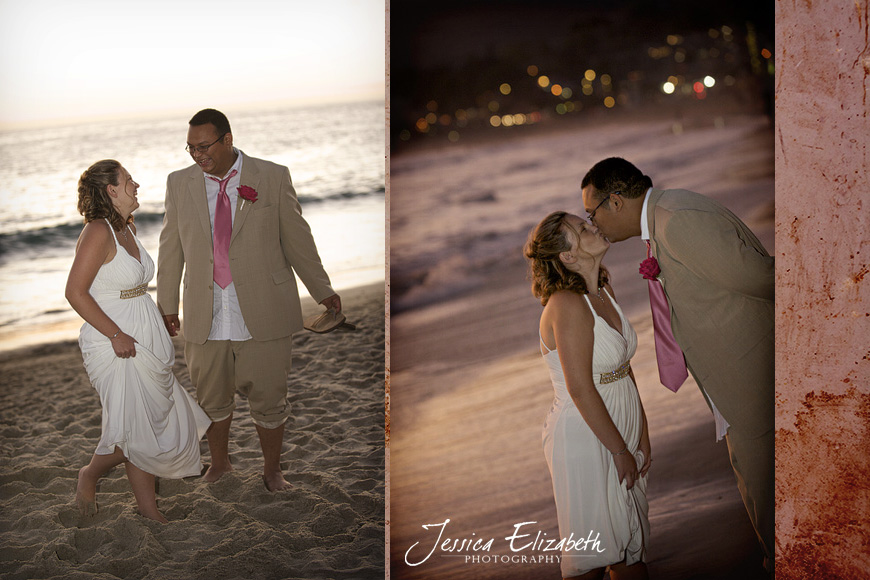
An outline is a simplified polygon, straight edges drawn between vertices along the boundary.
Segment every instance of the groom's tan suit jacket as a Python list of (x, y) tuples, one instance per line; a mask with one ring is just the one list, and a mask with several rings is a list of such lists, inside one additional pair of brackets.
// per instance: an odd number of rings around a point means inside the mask
[[(244, 321), (254, 340), (263, 341), (285, 337), (303, 328), (300, 300), (293, 270), (297, 273), (316, 302), (335, 294), (322, 264), (308, 224), (304, 219), (287, 168), (267, 161), (243, 156), (240, 184), (254, 189), (258, 195), (257, 201), (242, 203), (241, 196), (236, 206), (229, 252), (230, 267)], [(157, 302), (163, 314), (178, 314), (179, 290), (183, 271), (183, 329), (185, 340), (203, 345), (209, 337), (213, 315), (213, 257), (212, 236), (204, 174), (199, 166), (194, 165), (168, 175), (164, 223), (160, 238), (157, 280)]]
[(772, 430), (774, 423), (774, 260), (747, 226), (727, 209), (711, 199), (690, 191), (653, 189), (649, 195), (647, 216), (653, 253), (661, 268), (660, 278), (669, 301), (673, 333), (684, 354), (691, 374), (729, 424), (747, 437), (755, 437)]

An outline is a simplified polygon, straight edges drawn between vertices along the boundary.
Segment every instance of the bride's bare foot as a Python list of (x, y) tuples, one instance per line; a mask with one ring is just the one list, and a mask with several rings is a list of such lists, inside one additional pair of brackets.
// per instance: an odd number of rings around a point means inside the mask
[(263, 481), (268, 491), (273, 492), (289, 489), (292, 487), (290, 483), (285, 480), (282, 473), (279, 471), (263, 475)]
[(98, 479), (90, 477), (88, 473), (87, 465), (79, 470), (78, 475), (76, 493), (76, 503), (80, 513), (83, 516), (91, 516), (98, 514), (98, 507), (96, 501), (96, 487)]
[(220, 467), (214, 464), (210, 465), (203, 477), (203, 480), (210, 483), (218, 481), (224, 474), (234, 471), (234, 470), (231, 464), (228, 463)]

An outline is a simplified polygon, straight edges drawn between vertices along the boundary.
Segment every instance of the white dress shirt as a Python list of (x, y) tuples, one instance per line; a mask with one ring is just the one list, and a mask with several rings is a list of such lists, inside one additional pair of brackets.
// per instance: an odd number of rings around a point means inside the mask
[[(705, 390), (701, 386), (700, 390), (711, 407), (715, 422), (716, 436), (717, 441), (722, 440), (725, 436), (729, 427), (728, 423), (715, 406), (713, 402), (707, 394)], [(641, 237), (645, 242), (650, 240), (650, 235), (648, 223), (648, 209), (649, 195), (653, 188), (649, 188), (646, 192), (641, 215)], [(664, 279), (659, 279), (663, 286), (664, 288)]]
[[(252, 339), (251, 335), (247, 328), (243, 318), (234, 283), (232, 282), (225, 288), (221, 288), (217, 283), (213, 283), (213, 320), (208, 340), (225, 340), (242, 341)], [(238, 149), (233, 149), (238, 158), (226, 174), (232, 173), (233, 168), (237, 171), (236, 175), (229, 179), (226, 190), (230, 203), (233, 224), (235, 217), (242, 165), (242, 156)], [(226, 176), (216, 176), (205, 174), (205, 181), (208, 207), (213, 240), (217, 197), (220, 191), (220, 183), (208, 177), (222, 179)]]

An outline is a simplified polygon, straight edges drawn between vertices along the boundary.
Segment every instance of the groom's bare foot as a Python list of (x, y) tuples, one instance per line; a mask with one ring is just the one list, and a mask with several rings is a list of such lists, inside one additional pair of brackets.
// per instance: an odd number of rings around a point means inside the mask
[(224, 465), (217, 465), (213, 464), (209, 466), (203, 477), (203, 480), (210, 483), (218, 481), (224, 474), (234, 471), (234, 470), (231, 464), (228, 463)]
[(96, 515), (98, 511), (98, 507), (96, 503), (96, 487), (98, 478), (95, 479), (89, 476), (86, 465), (79, 470), (78, 475), (76, 493), (76, 503), (81, 515), (86, 516)]
[(285, 480), (281, 471), (267, 473), (263, 475), (263, 480), (266, 487), (270, 492), (280, 491), (292, 488), (290, 483)]

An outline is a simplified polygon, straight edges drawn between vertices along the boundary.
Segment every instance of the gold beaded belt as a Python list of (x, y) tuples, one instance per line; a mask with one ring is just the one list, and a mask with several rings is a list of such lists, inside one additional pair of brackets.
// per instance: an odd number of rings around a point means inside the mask
[(600, 378), (600, 384), (605, 384), (617, 381), (629, 375), (631, 369), (630, 364), (630, 360), (617, 369), (607, 373), (601, 373)]
[(131, 299), (145, 294), (147, 289), (147, 283), (138, 286), (134, 288), (128, 290), (124, 290), (120, 291), (120, 299)]

